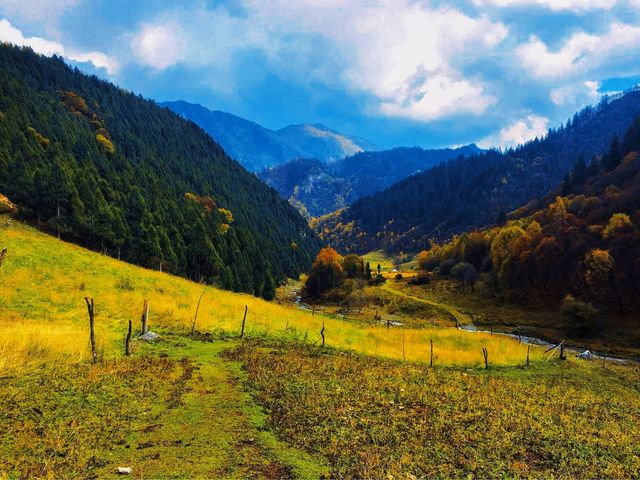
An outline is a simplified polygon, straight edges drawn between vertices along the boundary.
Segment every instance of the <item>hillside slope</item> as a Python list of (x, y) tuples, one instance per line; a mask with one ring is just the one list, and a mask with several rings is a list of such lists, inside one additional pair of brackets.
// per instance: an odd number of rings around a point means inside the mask
[(271, 130), (256, 123), (228, 113), (210, 110), (200, 105), (181, 101), (159, 103), (181, 116), (194, 122), (212, 136), (225, 150), (230, 156), (238, 161), (248, 169), (255, 172), (274, 165), (278, 165), (299, 157), (317, 158), (326, 161), (337, 160), (364, 150), (378, 149), (373, 143), (358, 137), (341, 134), (322, 125), (312, 125), (308, 124), (290, 125), (279, 130)]
[[(400, 328), (366, 324), (279, 305), (246, 295), (222, 291), (164, 273), (143, 269), (59, 240), (6, 217), (0, 217), (0, 245), (9, 249), (0, 269), (0, 330), (0, 477), (109, 478), (119, 466), (132, 467), (134, 478), (273, 478), (368, 477), (378, 471), (399, 478), (407, 474), (451, 477), (552, 476), (636, 477), (640, 471), (637, 420), (640, 411), (637, 368), (575, 359), (549, 361), (543, 348), (531, 347), (531, 364), (526, 368), (527, 346), (507, 337), (440, 327)], [(139, 322), (134, 321), (133, 353), (126, 358), (122, 349), (128, 320), (139, 318), (144, 298), (150, 301), (150, 327), (163, 338), (152, 345), (136, 339)], [(90, 363), (86, 297), (95, 299), (98, 363)], [(244, 340), (237, 339), (245, 306), (249, 306)], [(482, 368), (481, 346), (488, 349), (491, 369)], [(326, 326), (327, 347), (319, 347), (321, 326)], [(434, 344), (434, 367), (429, 367), (429, 340)], [(190, 334), (195, 311), (199, 311), (194, 335)], [(596, 421), (584, 411), (598, 412)], [(582, 455), (568, 455), (576, 447)]]
[(68, 67), (61, 59), (38, 56), (30, 50), (5, 45), (0, 46), (0, 191), (18, 205), (21, 216), (67, 239), (134, 263), (216, 283), (228, 288), (272, 297), (273, 283), (287, 276), (295, 276), (308, 267), (319, 242), (295, 210), (270, 189), (233, 160), (200, 128), (152, 102)]
[(323, 234), (325, 240), (346, 251), (363, 252), (381, 248), (396, 250), (414, 251), (425, 248), (430, 238), (441, 239), (472, 228), (491, 224), (508, 212), (557, 188), (563, 177), (581, 155), (587, 160), (606, 151), (615, 135), (621, 136), (640, 113), (640, 91), (635, 90), (613, 99), (605, 99), (596, 107), (590, 107), (577, 114), (563, 127), (550, 131), (544, 139), (536, 139), (516, 149), (505, 152), (490, 151), (480, 155), (450, 161), (402, 181), (383, 191), (361, 199), (344, 211), (327, 217), (318, 223), (317, 230)]
[(468, 156), (482, 152), (476, 145), (469, 145), (460, 148), (427, 150), (416, 147), (410, 148), (403, 147), (375, 152), (369, 151), (358, 153), (327, 164), (314, 159), (297, 159), (260, 171), (259, 176), (304, 213), (310, 216), (317, 217), (344, 207), (365, 196), (382, 190), (411, 175), (427, 169), (443, 161), (463, 156)]

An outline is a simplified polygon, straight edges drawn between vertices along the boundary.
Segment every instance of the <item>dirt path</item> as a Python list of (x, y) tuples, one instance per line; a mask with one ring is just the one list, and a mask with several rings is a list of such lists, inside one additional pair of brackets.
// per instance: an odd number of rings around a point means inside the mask
[(391, 283), (388, 282), (383, 285), (383, 288), (394, 295), (402, 297), (437, 308), (450, 314), (457, 322), (458, 326), (468, 326), (473, 325), (472, 317), (469, 315), (461, 312), (454, 307), (450, 305), (442, 303), (408, 294), (408, 293), (395, 289)]
[[(163, 405), (148, 405), (149, 424), (133, 433), (126, 444), (114, 452), (119, 464), (132, 465), (135, 478), (185, 477), (200, 478), (317, 478), (326, 471), (316, 460), (278, 440), (268, 428), (266, 416), (243, 389), (241, 380), (244, 373), (236, 362), (226, 360), (220, 356), (221, 351), (232, 346), (229, 342), (198, 342), (179, 337), (165, 337), (162, 343), (147, 347), (157, 353), (178, 360), (181, 368), (168, 391)], [(113, 473), (113, 465), (108, 465), (107, 472)]]

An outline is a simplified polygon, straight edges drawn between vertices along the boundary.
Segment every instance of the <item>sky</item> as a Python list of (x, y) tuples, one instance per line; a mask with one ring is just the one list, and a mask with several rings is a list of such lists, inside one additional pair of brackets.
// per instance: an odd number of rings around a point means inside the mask
[(406, 146), (441, 147), (476, 143), (484, 147), (510, 147), (544, 134), (548, 128), (560, 125), (576, 111), (608, 94), (631, 88), (640, 81), (640, 0), (460, 0), (456, 1), (364, 0), (185, 0), (179, 1), (157, 0), (0, 0), (0, 41), (29, 46), (45, 55), (59, 55), (85, 72), (95, 74), (122, 87), (158, 101), (183, 100), (226, 111), (275, 129), (294, 123), (320, 123), (346, 134), (361, 136), (382, 147)]

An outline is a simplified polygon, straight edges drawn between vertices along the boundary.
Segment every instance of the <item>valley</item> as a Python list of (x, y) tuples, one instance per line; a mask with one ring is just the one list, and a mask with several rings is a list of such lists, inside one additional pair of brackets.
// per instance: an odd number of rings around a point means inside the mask
[[(111, 476), (118, 466), (131, 466), (135, 476), (277, 477), (364, 476), (383, 471), (391, 475), (410, 472), (416, 475), (575, 474), (586, 468), (597, 474), (623, 478), (637, 471), (638, 433), (634, 426), (640, 407), (637, 401), (638, 368), (610, 362), (550, 358), (541, 346), (528, 348), (513, 338), (457, 330), (450, 317), (468, 314), (427, 299), (429, 308), (415, 304), (410, 313), (394, 311), (391, 303), (381, 307), (383, 316), (396, 315), (407, 324), (390, 326), (318, 309), (315, 313), (209, 287), (166, 274), (137, 267), (67, 244), (3, 216), (0, 226), (0, 242), (8, 248), (1, 270), (2, 350), (2, 427), (1, 472), (8, 476)], [(124, 356), (123, 340), (127, 322), (133, 318), (136, 332), (143, 298), (150, 300), (150, 328), (161, 336), (155, 344), (134, 339), (131, 357)], [(95, 299), (98, 363), (91, 364), (85, 296)], [(378, 294), (418, 296), (416, 291), (390, 279)], [(581, 455), (563, 457), (567, 443), (580, 445)], [(491, 419), (482, 430), (468, 430), (476, 418)], [(239, 337), (245, 303), (249, 310), (244, 338)], [(489, 349), (489, 370), (484, 370), (481, 347)], [(583, 415), (585, 407), (599, 412), (597, 422)], [(433, 367), (429, 367), (429, 340), (434, 344)], [(617, 435), (597, 440), (604, 429)], [(322, 347), (321, 328), (327, 338)]]
[[(176, 22), (153, 26), (140, 11), (139, 34), (121, 33), (107, 54), (22, 34), (19, 28), (0, 16), (0, 478), (213, 478), (217, 479), (638, 478), (640, 471), (640, 87), (626, 84), (623, 90), (590, 79), (533, 93), (504, 73), (516, 109), (495, 94), (450, 69), (404, 64), (425, 42), (425, 56), (439, 58), (424, 39), (385, 47), (410, 24), (421, 26), (423, 3), (411, 4), (412, 18), (395, 24), (392, 37), (362, 34), (388, 15), (366, 16), (379, 6), (312, 6), (283, 23), (312, 31), (317, 20), (344, 40), (352, 35), (374, 45), (381, 58), (358, 73), (372, 52), (349, 59), (346, 50), (332, 51), (321, 33), (303, 41), (301, 32), (277, 38), (266, 52), (257, 47), (285, 27), (270, 16), (301, 7), (276, 3), (255, 17), (255, 3), (229, 6), (184, 8), (163, 17)], [(495, 5), (480, 17), (487, 25), (473, 27), (449, 7), (428, 13), (448, 15), (442, 25), (459, 27), (448, 43), (471, 34), (463, 49), (444, 52), (462, 62), (473, 56), (471, 42), (489, 50), (511, 33), (490, 18), (506, 5)], [(190, 52), (182, 51), (196, 37), (178, 24), (182, 15), (207, 25), (211, 43)], [(320, 21), (327, 12), (351, 12), (363, 13), (363, 22)], [(205, 105), (233, 106), (275, 129)], [(554, 128), (548, 125), (575, 105), (577, 112)], [(129, 42), (128, 61), (110, 61)], [(316, 48), (328, 49), (321, 61), (311, 55)], [(324, 85), (328, 65), (340, 67)], [(535, 47), (556, 59), (566, 55)], [(227, 54), (247, 38), (253, 43)], [(143, 84), (144, 95), (126, 89)], [(160, 102), (159, 97), (197, 100)], [(282, 64), (287, 71), (266, 73)]]

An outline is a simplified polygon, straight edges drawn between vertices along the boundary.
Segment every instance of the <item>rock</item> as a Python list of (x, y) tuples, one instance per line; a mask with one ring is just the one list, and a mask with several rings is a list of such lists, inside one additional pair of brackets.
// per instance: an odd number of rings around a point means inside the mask
[(0, 214), (10, 213), (14, 213), (17, 209), (17, 208), (5, 195), (1, 194), (0, 195)]
[(128, 475), (132, 473), (132, 468), (130, 467), (118, 467), (117, 472), (120, 475)]
[(160, 339), (160, 335), (150, 331), (139, 337), (140, 339), (149, 342), (154, 342)]
[(593, 359), (593, 355), (589, 350), (585, 350), (585, 351), (577, 355), (578, 358), (590, 360)]

